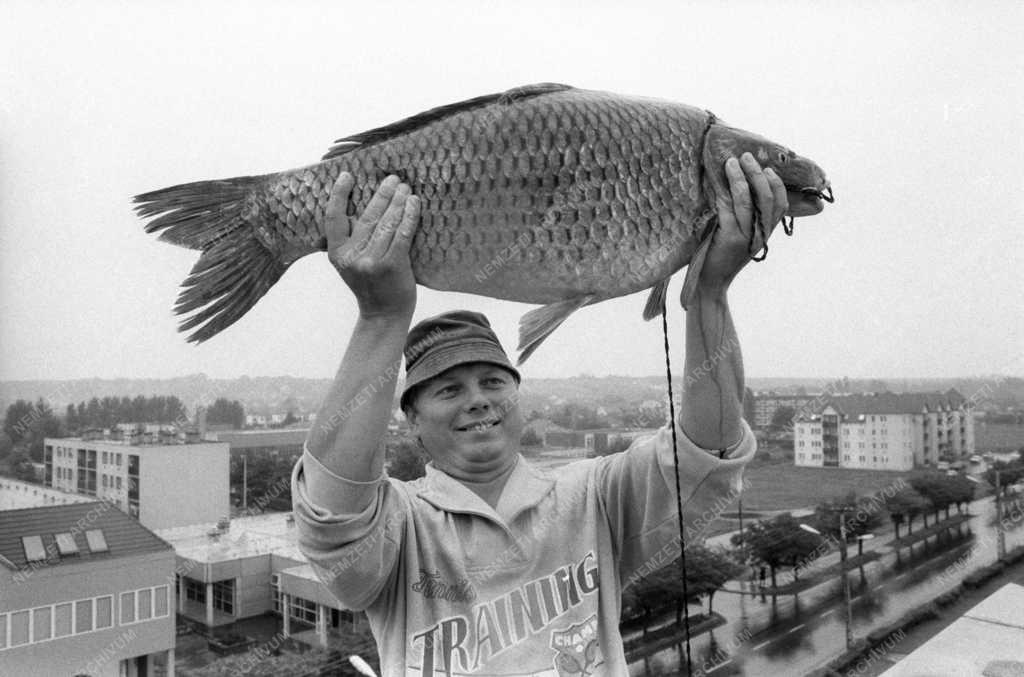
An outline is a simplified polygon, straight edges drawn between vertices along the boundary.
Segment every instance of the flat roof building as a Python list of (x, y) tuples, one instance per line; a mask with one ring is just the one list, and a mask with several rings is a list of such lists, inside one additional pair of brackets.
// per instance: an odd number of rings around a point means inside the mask
[(44, 444), (45, 483), (53, 488), (109, 501), (147, 527), (153, 529), (215, 521), (230, 514), (229, 477), (229, 445), (223, 442), (183, 442), (175, 435), (152, 433), (125, 435), (116, 430), (109, 436), (87, 435), (82, 437), (46, 438)]
[(158, 666), (170, 677), (174, 676), (175, 616), (173, 612), (174, 551), (169, 544), (107, 502), (87, 502), (0, 511), (0, 675), (68, 675), (87, 674), (93, 677), (134, 677), (153, 674)]
[(281, 616), (281, 633), (310, 645), (329, 646), (356, 628), (365, 628), (366, 620), (363, 614), (345, 610), (321, 582), (298, 547), (292, 513), (266, 513), (213, 524), (197, 525), (160, 530), (159, 535), (173, 546), (177, 555), (178, 614), (211, 628), (228, 625), (249, 617), (272, 613)]

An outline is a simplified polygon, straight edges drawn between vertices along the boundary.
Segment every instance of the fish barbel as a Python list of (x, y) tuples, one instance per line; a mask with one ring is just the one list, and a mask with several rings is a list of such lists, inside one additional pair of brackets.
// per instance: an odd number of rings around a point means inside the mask
[(818, 165), (763, 137), (725, 125), (708, 111), (677, 103), (573, 88), (565, 85), (538, 84), (439, 107), (392, 124), (338, 140), (318, 164), (272, 174), (184, 184), (135, 196), (136, 210), (160, 239), (203, 252), (184, 282), (174, 312), (188, 316), (179, 326), (195, 343), (209, 339), (242, 317), (297, 258), (326, 249), (323, 218), (333, 183), (343, 170), (356, 178), (347, 213), (362, 213), (383, 178), (396, 173), (421, 199), (420, 223), (409, 252), (416, 281), (427, 287), (544, 305), (521, 318), (520, 363), (575, 310), (587, 305), (650, 288), (645, 320), (662, 311), (669, 277), (689, 263), (682, 301), (686, 307), (714, 229), (716, 197), (730, 195), (724, 171), (725, 159), (750, 151), (763, 167), (772, 167), (787, 187), (790, 217), (816, 214), (832, 199), (830, 183)]

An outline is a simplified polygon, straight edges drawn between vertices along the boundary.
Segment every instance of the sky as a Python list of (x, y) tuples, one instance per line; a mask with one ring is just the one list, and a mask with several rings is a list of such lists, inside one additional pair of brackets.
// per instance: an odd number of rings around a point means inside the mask
[[(828, 172), (837, 200), (818, 216), (797, 220), (794, 238), (776, 233), (766, 262), (749, 264), (729, 291), (748, 376), (910, 377), (1024, 374), (1024, 138), (1024, 4), (1017, 2), (729, 3), (480, 2), (375, 3), (279, 2), (71, 3), (7, 1), (0, 31), (0, 309), (0, 380), (244, 375), (331, 377), (342, 356), (357, 314), (354, 299), (322, 253), (301, 259), (241, 321), (199, 347), (186, 342), (170, 309), (197, 253), (156, 240), (130, 208), (133, 194), (190, 181), (267, 173), (317, 162), (334, 139), (397, 120), (431, 107), (534, 82), (564, 82), (578, 87), (662, 98), (710, 109), (727, 123), (762, 134), (814, 160)], [(643, 292), (577, 311), (525, 364), (524, 377), (664, 373), (660, 321), (642, 321)], [(461, 307), (486, 313), (509, 351), (516, 345), (518, 318), (533, 306), (420, 288), (416, 319)], [(676, 304), (683, 274), (676, 274), (669, 292), (673, 358), (681, 366), (683, 310)]]

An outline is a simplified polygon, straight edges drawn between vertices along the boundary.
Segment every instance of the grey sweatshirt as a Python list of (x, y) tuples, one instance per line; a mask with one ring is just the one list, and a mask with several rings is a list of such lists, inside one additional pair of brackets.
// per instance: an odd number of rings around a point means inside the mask
[[(383, 476), (372, 482), (352, 482), (331, 473), (307, 451), (294, 468), (291, 486), (300, 546), (330, 591), (346, 609), (366, 610), (379, 650), (385, 676), (484, 675), (547, 677), (620, 676), (628, 674), (618, 625), (622, 590), (675, 559), (680, 553), (670, 429), (666, 426), (651, 437), (637, 441), (624, 453), (576, 462), (550, 472), (539, 471), (520, 456), (495, 510), (460, 482), (428, 464), (425, 477), (407, 483)], [(723, 460), (691, 443), (677, 427), (686, 544), (698, 541), (714, 519), (740, 494), (743, 469), (755, 452), (756, 442), (744, 423), (744, 438)], [(365, 494), (367, 508), (358, 514), (331, 513), (332, 497), (343, 492)]]

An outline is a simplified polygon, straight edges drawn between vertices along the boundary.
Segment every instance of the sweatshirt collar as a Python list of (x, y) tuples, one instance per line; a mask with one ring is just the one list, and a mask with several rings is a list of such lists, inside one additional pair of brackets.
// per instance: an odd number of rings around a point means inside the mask
[(532, 466), (520, 455), (500, 495), (496, 510), (492, 508), (465, 484), (436, 468), (432, 461), (425, 466), (426, 476), (419, 492), (419, 496), (439, 509), (453, 513), (475, 514), (489, 518), (505, 526), (513, 521), (524, 511), (536, 506), (554, 487), (555, 482)]

